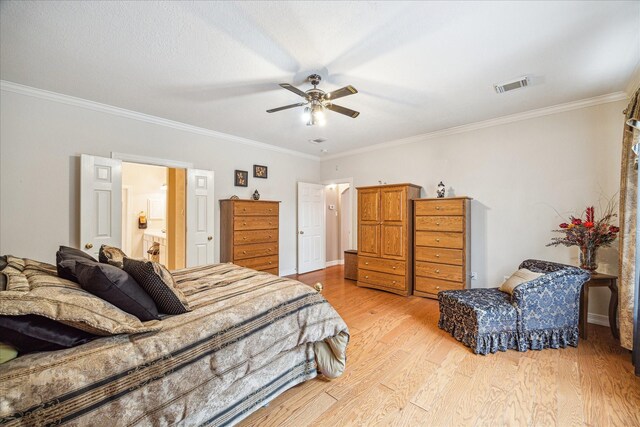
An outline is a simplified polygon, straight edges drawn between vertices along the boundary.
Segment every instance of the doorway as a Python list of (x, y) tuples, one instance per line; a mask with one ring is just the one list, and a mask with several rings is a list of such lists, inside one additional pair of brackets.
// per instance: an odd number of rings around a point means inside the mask
[(122, 246), (125, 253), (134, 258), (142, 258), (152, 260), (164, 265), (171, 270), (185, 267), (185, 242), (186, 238), (185, 211), (186, 169), (128, 162), (122, 162)]
[(329, 184), (325, 186), (326, 233), (326, 267), (344, 264), (344, 251), (352, 248), (352, 222), (352, 195), (354, 191), (350, 182), (343, 182)]

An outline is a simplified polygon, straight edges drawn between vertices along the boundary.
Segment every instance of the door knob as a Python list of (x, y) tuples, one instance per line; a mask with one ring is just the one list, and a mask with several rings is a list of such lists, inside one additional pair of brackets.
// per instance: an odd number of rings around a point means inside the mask
[(85, 246), (86, 249), (90, 249), (93, 248), (93, 244), (91, 243), (86, 243)]
[(213, 236), (208, 236), (207, 239), (209, 241), (211, 241), (213, 238)]
[(304, 234), (304, 231), (299, 231), (299, 234), (302, 234), (300, 235)]

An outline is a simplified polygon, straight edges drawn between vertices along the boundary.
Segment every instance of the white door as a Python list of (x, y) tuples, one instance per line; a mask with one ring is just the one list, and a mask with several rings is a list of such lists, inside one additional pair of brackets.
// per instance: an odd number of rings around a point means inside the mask
[(121, 248), (122, 226), (121, 199), (122, 185), (122, 165), (121, 160), (87, 155), (83, 154), (81, 158), (80, 191), (80, 241), (82, 250), (97, 258), (100, 245), (105, 244)]
[(186, 226), (187, 230), (186, 241), (186, 266), (190, 267), (214, 263), (214, 200), (214, 171), (187, 169), (187, 175)]
[(325, 238), (325, 202), (324, 185), (298, 182), (298, 263), (297, 270), (298, 274), (325, 268), (326, 267)]

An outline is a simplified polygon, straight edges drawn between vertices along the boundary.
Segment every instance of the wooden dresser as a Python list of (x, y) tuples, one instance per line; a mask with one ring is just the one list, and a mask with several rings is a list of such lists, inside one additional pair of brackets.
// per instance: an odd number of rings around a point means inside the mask
[(414, 251), (415, 265), (414, 295), (432, 298), (437, 298), (437, 293), (442, 290), (469, 288), (470, 267), (470, 197), (457, 197), (455, 198), (425, 199), (418, 199), (414, 201), (415, 247)]
[(221, 211), (220, 222), (220, 262), (232, 262), (232, 263), (257, 270), (266, 271), (275, 275), (279, 274), (279, 201), (228, 200), (220, 200)]
[(412, 255), (413, 241), (413, 204), (412, 200), (419, 197), (421, 187), (411, 184), (397, 184), (358, 188), (358, 286), (379, 289), (403, 295), (410, 295), (412, 291), (413, 279), (413, 259)]

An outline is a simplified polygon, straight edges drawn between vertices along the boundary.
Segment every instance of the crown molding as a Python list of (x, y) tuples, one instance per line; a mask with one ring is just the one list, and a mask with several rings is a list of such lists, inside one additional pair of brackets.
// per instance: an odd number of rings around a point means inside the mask
[(509, 115), (487, 120), (445, 129), (373, 145), (361, 148), (338, 153), (321, 158), (321, 161), (325, 161), (368, 152), (409, 144), (421, 142), (440, 137), (468, 132), (480, 129), (501, 125), (529, 119), (598, 105), (623, 100), (630, 99), (626, 92), (620, 91), (614, 93), (552, 106)]
[(268, 150), (303, 158), (320, 161), (320, 157), (241, 137), (183, 123), (126, 109), (71, 96), (24, 85), (4, 80), (0, 80), (0, 90), (7, 91), (91, 110), (131, 119), (163, 126), (183, 131), (215, 138), (230, 142), (237, 143), (261, 149)]

